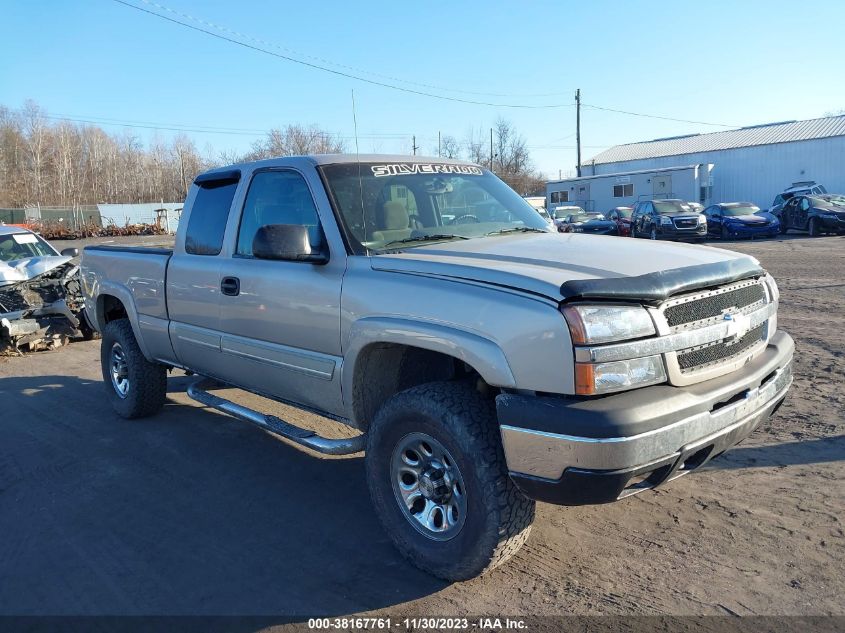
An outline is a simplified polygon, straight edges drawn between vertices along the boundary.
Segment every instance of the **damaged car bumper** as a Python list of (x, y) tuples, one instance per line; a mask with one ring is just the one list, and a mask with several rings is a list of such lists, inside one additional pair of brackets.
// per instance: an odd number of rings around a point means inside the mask
[(33, 351), (39, 349), (47, 349), (64, 345), (72, 337), (83, 334), (90, 329), (84, 315), (84, 305), (79, 278), (79, 267), (71, 263), (67, 263), (27, 280), (0, 286), (0, 348)]

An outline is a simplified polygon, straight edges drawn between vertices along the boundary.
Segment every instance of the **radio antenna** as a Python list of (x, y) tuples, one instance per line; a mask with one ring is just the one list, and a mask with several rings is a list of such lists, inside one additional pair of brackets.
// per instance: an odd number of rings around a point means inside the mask
[(360, 198), (362, 218), (363, 235), (363, 239), (367, 240), (366, 219), (364, 205), (363, 182), (361, 168), (357, 121), (354, 93), (354, 89), (351, 89), (351, 96), (354, 131), (356, 154), (356, 160), (358, 172)]

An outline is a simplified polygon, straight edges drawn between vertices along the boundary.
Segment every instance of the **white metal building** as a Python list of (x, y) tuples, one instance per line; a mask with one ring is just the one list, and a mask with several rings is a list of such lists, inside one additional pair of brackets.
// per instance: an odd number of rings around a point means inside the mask
[[(746, 127), (735, 130), (690, 135), (615, 146), (602, 152), (583, 165), (582, 176), (611, 175), (615, 178), (644, 171), (657, 171), (693, 165), (713, 165), (707, 184), (699, 182), (699, 190), (694, 197), (676, 189), (674, 178), (669, 196), (707, 203), (750, 201), (763, 208), (768, 208), (775, 196), (796, 181), (815, 181), (825, 186), (829, 192), (845, 193), (845, 115), (801, 121), (794, 121)], [(591, 187), (591, 194), (596, 210), (631, 202), (630, 196), (612, 205), (599, 205), (598, 200), (605, 194)], [(551, 186), (564, 181), (557, 181), (547, 186), (547, 198), (551, 197)], [(634, 191), (633, 199), (643, 199), (638, 191)]]

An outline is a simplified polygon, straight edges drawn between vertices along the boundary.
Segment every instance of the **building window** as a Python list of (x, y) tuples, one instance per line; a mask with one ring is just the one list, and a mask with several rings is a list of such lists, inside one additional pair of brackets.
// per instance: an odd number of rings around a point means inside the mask
[(633, 183), (627, 184), (613, 185), (613, 197), (616, 198), (628, 197), (632, 197), (634, 194)]
[(711, 197), (712, 193), (712, 186), (700, 186), (700, 194), (699, 199), (700, 203), (705, 204), (707, 200)]
[(558, 204), (562, 202), (568, 202), (568, 191), (560, 191), (556, 192), (552, 192), (550, 199), (552, 204)]

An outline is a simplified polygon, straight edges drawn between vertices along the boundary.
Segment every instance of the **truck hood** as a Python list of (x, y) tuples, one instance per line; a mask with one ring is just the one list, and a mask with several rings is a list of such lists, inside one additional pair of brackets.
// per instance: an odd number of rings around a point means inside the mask
[(715, 248), (683, 244), (581, 234), (529, 233), (447, 242), (430, 246), (422, 246), (371, 257), (372, 269), (464, 280), (517, 289), (557, 300), (579, 298), (607, 298), (625, 300), (658, 301), (674, 293), (730, 282), (764, 273), (756, 259), (742, 254)]
[(28, 280), (54, 269), (66, 263), (72, 259), (70, 256), (46, 256), (26, 258), (8, 261), (0, 261), (0, 286), (6, 285)]

